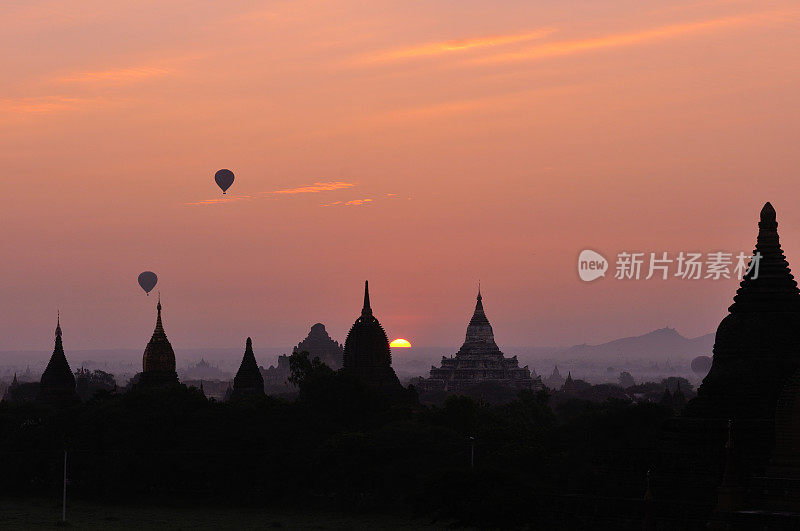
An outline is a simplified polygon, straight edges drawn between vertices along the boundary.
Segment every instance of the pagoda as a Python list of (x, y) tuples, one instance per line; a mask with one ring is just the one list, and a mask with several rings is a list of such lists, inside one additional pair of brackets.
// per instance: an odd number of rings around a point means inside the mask
[(717, 329), (713, 353), (712, 367), (699, 388), (697, 397), (688, 403), (683, 414), (688, 417), (734, 419), (773, 419), (778, 397), (787, 379), (800, 368), (800, 292), (781, 248), (777, 229), (776, 212), (770, 203), (766, 203), (760, 213), (759, 228), (754, 256), (760, 255), (758, 267), (744, 275), (729, 311)]
[(343, 371), (371, 386), (390, 391), (400, 391), (402, 387), (391, 365), (391, 352), (387, 335), (380, 323), (371, 310), (367, 280), (365, 287), (363, 308), (360, 316), (351, 327), (346, 339), (343, 352)]
[(236, 399), (251, 396), (264, 396), (264, 380), (256, 361), (252, 347), (252, 340), (248, 337), (246, 341), (246, 347), (240, 367), (235, 376), (232, 391), (231, 398)]
[(482, 297), (479, 286), (475, 309), (467, 327), (465, 342), (454, 356), (442, 358), (441, 367), (431, 366), (430, 377), (419, 382), (420, 387), (425, 390), (460, 391), (483, 382), (493, 382), (508, 387), (523, 389), (543, 389), (541, 378), (532, 379), (531, 372), (527, 366), (521, 368), (516, 357), (506, 358), (495, 342), (492, 327), (487, 318), (482, 303)]
[(551, 375), (544, 380), (544, 384), (549, 388), (553, 390), (557, 390), (561, 388), (565, 383), (565, 379), (560, 373), (557, 366), (554, 366), (554, 369)]
[(65, 356), (62, 341), (62, 333), (59, 316), (55, 333), (55, 347), (47, 366), (41, 378), (40, 382), (38, 400), (53, 405), (69, 405), (79, 402), (79, 398), (76, 392), (76, 381)]
[(137, 384), (141, 387), (164, 387), (178, 384), (178, 377), (176, 371), (176, 364), (174, 351), (165, 333), (162, 322), (160, 294), (157, 305), (157, 319), (155, 328), (152, 336), (145, 349), (143, 356), (143, 371)]
[[(678, 416), (666, 420), (659, 441), (660, 470), (655, 486), (669, 503), (689, 501), (699, 507), (717, 507), (716, 519), (726, 524), (723, 528), (793, 528), (777, 526), (779, 512), (796, 523), (800, 517), (798, 502), (800, 498), (800, 462), (796, 454), (800, 448), (800, 398), (800, 292), (781, 248), (777, 229), (776, 212), (769, 202), (761, 209), (752, 269), (743, 276), (733, 301), (716, 332), (712, 366), (698, 390), (697, 397), (689, 401)], [(725, 446), (731, 419), (736, 425), (736, 478), (729, 470), (731, 455)], [(739, 484), (746, 486), (746, 497), (735, 500), (726, 494)], [(721, 484), (718, 504), (710, 486)]]

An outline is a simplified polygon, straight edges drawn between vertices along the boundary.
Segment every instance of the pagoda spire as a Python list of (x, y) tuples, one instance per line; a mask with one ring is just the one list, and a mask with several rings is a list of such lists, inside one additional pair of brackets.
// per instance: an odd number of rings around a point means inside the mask
[(177, 381), (177, 375), (175, 372), (175, 358), (174, 351), (166, 335), (162, 321), (162, 306), (159, 293), (157, 305), (157, 316), (156, 325), (152, 336), (145, 349), (143, 357), (143, 373), (163, 373), (167, 378), (160, 378), (165, 382), (173, 383)]
[(55, 343), (53, 352), (40, 380), (39, 399), (52, 404), (71, 403), (78, 399), (75, 393), (75, 379), (65, 355), (62, 340), (62, 331), (60, 325), (60, 311), (57, 315), (57, 326), (55, 332)]
[(490, 346), (496, 348), (492, 328), (485, 313), (482, 302), (482, 296), (479, 283), (475, 308), (472, 316), (468, 324), (465, 341), (465, 345), (469, 343), (474, 345), (479, 344), (485, 344)]
[(160, 297), (160, 292), (158, 293), (157, 312), (157, 320), (155, 330), (155, 332), (164, 332), (161, 315), (162, 307)]
[(368, 280), (365, 280), (364, 303), (362, 310), (362, 316), (372, 315), (372, 310), (370, 305), (368, 285)]
[(55, 332), (55, 347), (54, 352), (61, 352), (63, 356), (62, 332), (60, 325), (60, 311), (57, 311), (57, 326)]
[(729, 308), (729, 312), (796, 311), (800, 310), (800, 292), (781, 247), (777, 228), (776, 211), (768, 201), (761, 209), (756, 246), (753, 254), (758, 261), (744, 277), (741, 282), (733, 303)]
[(253, 350), (251, 337), (246, 338), (246, 346), (240, 367), (234, 378), (231, 398), (237, 398), (245, 396), (260, 395), (264, 395), (264, 382), (256, 361)]

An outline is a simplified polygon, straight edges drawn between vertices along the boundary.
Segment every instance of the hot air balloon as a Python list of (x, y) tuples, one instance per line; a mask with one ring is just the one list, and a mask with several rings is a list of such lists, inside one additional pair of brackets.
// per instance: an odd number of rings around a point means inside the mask
[(141, 287), (149, 296), (149, 292), (156, 286), (158, 279), (157, 275), (150, 271), (146, 271), (141, 273), (138, 277), (138, 282)]
[(227, 189), (233, 184), (235, 178), (233, 172), (227, 169), (222, 169), (217, 171), (215, 175), (215, 181), (217, 185), (221, 188), (224, 195)]
[(712, 359), (707, 356), (698, 356), (692, 360), (691, 364), (691, 368), (694, 373), (700, 376), (705, 376), (709, 371), (712, 365)]

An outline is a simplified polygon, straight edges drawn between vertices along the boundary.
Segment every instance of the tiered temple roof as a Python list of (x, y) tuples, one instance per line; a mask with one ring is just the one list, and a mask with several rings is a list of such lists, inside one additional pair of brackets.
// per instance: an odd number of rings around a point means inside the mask
[(331, 338), (327, 332), (324, 324), (320, 323), (316, 323), (311, 328), (307, 337), (294, 348), (292, 352), (308, 352), (311, 360), (318, 357), (323, 362), (333, 369), (336, 370), (342, 367), (343, 350), (343, 346)]
[(64, 405), (78, 402), (79, 398), (75, 390), (76, 386), (75, 378), (65, 356), (62, 341), (62, 333), (59, 316), (55, 333), (55, 347), (47, 366), (40, 380), (39, 397), (41, 401), (55, 405)]
[(483, 308), (481, 291), (479, 287), (475, 309), (467, 327), (465, 342), (454, 356), (442, 358), (441, 367), (431, 367), (430, 378), (419, 383), (420, 387), (426, 390), (458, 391), (485, 382), (494, 382), (505, 386), (523, 389), (541, 389), (542, 385), (539, 378), (533, 379), (528, 366), (520, 368), (516, 356), (506, 358), (495, 342), (492, 328)]
[(402, 387), (391, 365), (391, 352), (387, 335), (378, 320), (374, 317), (370, 304), (368, 282), (365, 282), (364, 302), (361, 315), (352, 326), (346, 338), (343, 354), (343, 370), (361, 380), (373, 386), (389, 390), (400, 390)]
[(264, 381), (256, 361), (252, 347), (252, 340), (248, 337), (246, 341), (246, 347), (240, 367), (234, 379), (232, 394), (232, 398), (240, 398), (248, 396), (257, 396), (264, 395)]

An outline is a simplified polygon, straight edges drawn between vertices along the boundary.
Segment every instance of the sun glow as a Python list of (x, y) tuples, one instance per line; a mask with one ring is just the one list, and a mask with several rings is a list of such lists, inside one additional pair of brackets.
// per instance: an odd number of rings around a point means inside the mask
[(390, 343), (391, 348), (392, 347), (399, 348), (409, 348), (411, 347), (411, 343), (407, 340), (402, 338), (398, 338), (394, 340)]

